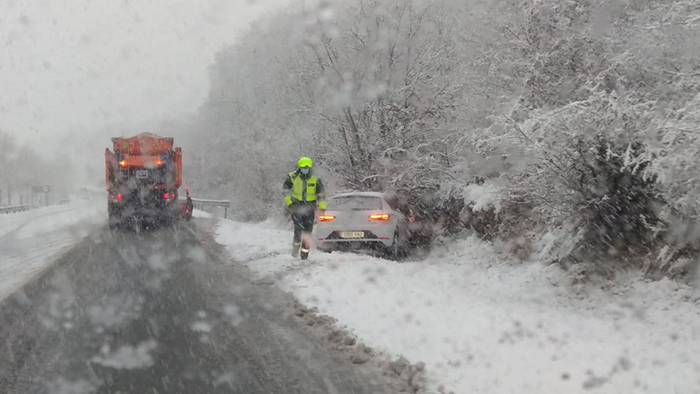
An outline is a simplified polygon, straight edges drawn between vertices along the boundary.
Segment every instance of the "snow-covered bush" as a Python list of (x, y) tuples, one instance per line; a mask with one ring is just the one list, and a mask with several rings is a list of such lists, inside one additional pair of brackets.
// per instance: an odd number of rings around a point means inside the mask
[(532, 154), (540, 159), (530, 166), (524, 186), (533, 201), (538, 201), (536, 212), (543, 216), (549, 216), (556, 222), (569, 218), (581, 221), (591, 228), (586, 238), (596, 248), (603, 246), (614, 249), (634, 248), (640, 246), (648, 246), (658, 226), (658, 220), (654, 205), (659, 199), (654, 176), (648, 172), (650, 157), (640, 139), (640, 129), (644, 130), (649, 121), (616, 98), (606, 93), (602, 92), (593, 95), (586, 101), (572, 103), (564, 107), (538, 114), (516, 131), (522, 134), (523, 143)]
[[(698, 74), (698, 24), (700, 9), (685, 1), (668, 2), (642, 1), (625, 4), (582, 2), (541, 1), (536, 3), (505, 2), (504, 39), (508, 44), (497, 49), (506, 52), (520, 70), (525, 62), (528, 70), (522, 77), (523, 85), (511, 110), (494, 113), (487, 127), (466, 132), (464, 138), (478, 158), (462, 157), (461, 170), (506, 183), (499, 218), (502, 238), (516, 239), (527, 229), (540, 228), (544, 234), (552, 227), (578, 229), (571, 237), (580, 245), (568, 251), (573, 259), (620, 260), (623, 255), (632, 256), (652, 252), (663, 234), (677, 249), (696, 242), (700, 235), (685, 218), (697, 216), (695, 176), (698, 166), (696, 133), (700, 125), (697, 115)], [(680, 220), (684, 222), (683, 231), (670, 232)], [(512, 53), (521, 54), (520, 60), (515, 60)]]

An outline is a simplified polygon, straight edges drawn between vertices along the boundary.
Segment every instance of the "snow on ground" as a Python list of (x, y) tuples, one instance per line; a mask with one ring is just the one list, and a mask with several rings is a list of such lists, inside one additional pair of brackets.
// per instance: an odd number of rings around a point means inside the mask
[(103, 223), (106, 217), (105, 204), (90, 200), (85, 200), (66, 205), (39, 208), (28, 211), (0, 216), (0, 300), (13, 293), (23, 285), (45, 269), (54, 261), (55, 257), (86, 236), (95, 226)]
[(204, 211), (196, 209), (194, 209), (192, 213), (192, 216), (195, 218), (206, 218), (204, 219), (212, 218), (213, 216), (211, 213)]
[(519, 264), (501, 258), (490, 244), (474, 238), (466, 239), (435, 252), (425, 261), (400, 263), (354, 254), (330, 254), (314, 253), (307, 263), (289, 257), (291, 230), (274, 223), (246, 224), (221, 220), (216, 241), (225, 245), (235, 261), (244, 263), (260, 278), (274, 280), (304, 303), (334, 317), (367, 344), (394, 356), (403, 355), (413, 362), (425, 362), (432, 391), (442, 386), (456, 393), (695, 393), (700, 391), (700, 291), (670, 281), (648, 282), (634, 275), (621, 278), (615, 286), (572, 285), (558, 268), (535, 263)]

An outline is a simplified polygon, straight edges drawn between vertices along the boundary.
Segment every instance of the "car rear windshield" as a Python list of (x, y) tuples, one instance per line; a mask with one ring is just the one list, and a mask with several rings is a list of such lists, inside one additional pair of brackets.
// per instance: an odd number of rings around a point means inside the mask
[(365, 196), (345, 196), (343, 197), (337, 197), (330, 200), (329, 209), (342, 211), (345, 210), (378, 210), (382, 209), (381, 199), (379, 197)]

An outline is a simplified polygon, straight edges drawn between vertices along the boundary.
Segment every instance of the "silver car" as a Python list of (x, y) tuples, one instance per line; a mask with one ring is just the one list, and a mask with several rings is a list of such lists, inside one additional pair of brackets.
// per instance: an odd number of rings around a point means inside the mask
[(400, 257), (405, 251), (405, 246), (408, 239), (407, 231), (408, 227), (404, 216), (390, 205), (385, 194), (376, 192), (353, 192), (336, 195), (328, 200), (328, 209), (317, 217), (317, 223), (314, 231), (318, 249), (329, 252), (335, 250), (359, 249), (365, 247), (378, 248), (384, 250), (392, 257)]

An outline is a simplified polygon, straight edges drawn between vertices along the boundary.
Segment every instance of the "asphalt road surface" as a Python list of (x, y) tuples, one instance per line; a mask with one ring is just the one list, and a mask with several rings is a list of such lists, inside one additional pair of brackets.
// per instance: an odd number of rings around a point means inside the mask
[[(201, 223), (137, 234), (123, 231), (113, 233), (100, 228), (67, 253), (38, 278), (0, 304), (0, 393), (305, 393), (390, 393), (380, 374), (368, 368), (354, 366), (344, 357), (331, 351), (322, 340), (306, 333), (290, 312), (288, 296), (273, 286), (259, 286), (251, 283), (247, 269), (224, 261), (228, 257), (211, 241), (209, 224)], [(41, 239), (36, 239), (36, 246), (41, 247)]]

